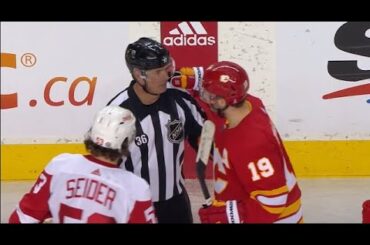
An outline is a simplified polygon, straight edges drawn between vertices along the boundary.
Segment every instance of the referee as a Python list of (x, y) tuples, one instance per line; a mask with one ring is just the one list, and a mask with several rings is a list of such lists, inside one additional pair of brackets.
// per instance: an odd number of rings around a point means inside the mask
[(149, 183), (156, 212), (158, 223), (193, 223), (189, 198), (184, 186), (184, 180), (182, 169), (184, 158), (184, 142), (186, 138), (193, 148), (197, 150), (197, 144), (201, 131), (205, 115), (195, 100), (184, 90), (169, 87), (168, 81), (174, 70), (172, 59), (167, 49), (155, 40), (143, 37), (127, 46), (125, 57), (127, 66), (133, 78), (128, 88), (116, 95), (108, 104), (118, 105), (132, 111), (137, 119), (135, 144), (131, 144), (130, 149), (131, 154), (120, 166), (143, 178)]

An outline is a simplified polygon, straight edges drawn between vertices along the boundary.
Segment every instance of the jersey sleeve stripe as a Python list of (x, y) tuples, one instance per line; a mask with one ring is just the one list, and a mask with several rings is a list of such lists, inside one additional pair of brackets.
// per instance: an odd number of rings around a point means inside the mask
[(37, 219), (24, 213), (21, 209), (20, 210), (19, 204), (16, 209), (16, 212), (18, 216), (20, 222), (23, 223), (40, 223), (40, 220)]
[(290, 216), (295, 213), (298, 212), (301, 207), (301, 200), (299, 199), (287, 207), (286, 208), (279, 217), (280, 218), (284, 218)]
[(303, 222), (303, 217), (302, 210), (301, 206), (298, 211), (298, 212), (295, 213), (295, 214), (285, 218), (279, 220), (273, 223), (299, 223)]
[(285, 205), (287, 200), (288, 195), (286, 194), (285, 194), (278, 196), (274, 197), (258, 196), (256, 197), (258, 201), (266, 205), (274, 206)]
[(284, 206), (280, 207), (274, 207), (263, 205), (261, 205), (266, 211), (272, 214), (280, 214), (279, 218), (280, 217), (285, 217), (290, 215), (298, 211), (301, 206), (301, 202), (299, 198), (297, 201), (287, 207)]
[(197, 122), (199, 125), (203, 125), (204, 115), (202, 115), (196, 105), (187, 100), (184, 99), (184, 101), (187, 106), (190, 110), (194, 116), (194, 118)]
[(256, 190), (252, 192), (251, 193), (251, 197), (255, 200), (258, 195), (269, 196), (277, 196), (286, 193), (288, 193), (288, 187), (285, 185), (276, 189), (270, 190)]

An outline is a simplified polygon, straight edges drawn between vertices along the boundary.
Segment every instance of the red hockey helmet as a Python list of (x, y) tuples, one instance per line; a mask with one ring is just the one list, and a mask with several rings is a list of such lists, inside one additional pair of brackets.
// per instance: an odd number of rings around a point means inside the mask
[(249, 80), (248, 76), (246, 72), (242, 67), (235, 63), (227, 61), (222, 61), (213, 64), (208, 67), (205, 71), (202, 85), (203, 89), (217, 96), (223, 97), (226, 101), (228, 105), (233, 105), (240, 102), (246, 97), (249, 86)]

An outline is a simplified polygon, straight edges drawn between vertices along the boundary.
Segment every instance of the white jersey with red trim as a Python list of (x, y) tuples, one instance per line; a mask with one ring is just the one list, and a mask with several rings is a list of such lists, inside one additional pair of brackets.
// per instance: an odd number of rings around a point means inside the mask
[(116, 166), (97, 159), (90, 155), (70, 154), (61, 154), (54, 158), (46, 167), (39, 177), (29, 193), (24, 196), (11, 216), (9, 220), (10, 223), (40, 223), (51, 217), (53, 223), (155, 223), (156, 219), (153, 208), (149, 186), (145, 180), (138, 177), (132, 173), (121, 169)]

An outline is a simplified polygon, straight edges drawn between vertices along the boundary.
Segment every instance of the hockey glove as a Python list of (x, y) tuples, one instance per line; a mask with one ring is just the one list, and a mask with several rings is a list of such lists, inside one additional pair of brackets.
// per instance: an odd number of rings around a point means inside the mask
[(175, 87), (180, 87), (184, 89), (193, 90), (199, 91), (200, 89), (204, 73), (203, 67), (183, 67), (178, 71), (176, 71), (170, 80), (171, 84)]
[(209, 223), (213, 224), (218, 223), (222, 224), (235, 223), (243, 223), (244, 217), (244, 210), (242, 205), (235, 200), (228, 200), (230, 201), (222, 202), (218, 201), (214, 202), (211, 206), (204, 208), (199, 209), (199, 215), (201, 223)]

